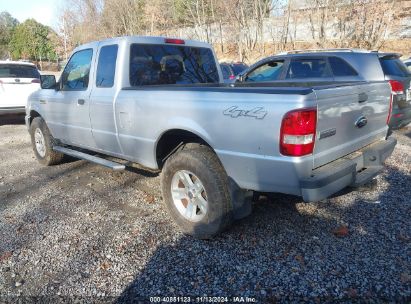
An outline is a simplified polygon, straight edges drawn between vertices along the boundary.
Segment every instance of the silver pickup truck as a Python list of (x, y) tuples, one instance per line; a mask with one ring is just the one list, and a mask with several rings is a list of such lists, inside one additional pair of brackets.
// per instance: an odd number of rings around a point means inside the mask
[(251, 192), (278, 192), (300, 196), (307, 202), (322, 200), (346, 187), (364, 184), (382, 171), (384, 161), (392, 152), (396, 143), (395, 138), (387, 138), (387, 119), (389, 115), (391, 89), (387, 82), (332, 83), (325, 85), (303, 84), (288, 86), (286, 82), (278, 86), (222, 85), (222, 75), (211, 46), (201, 42), (154, 37), (123, 37), (85, 44), (75, 49), (58, 82), (53, 75), (41, 76), (42, 89), (31, 95), (27, 108), (26, 123), (30, 133), (36, 158), (44, 165), (55, 165), (62, 161), (65, 154), (106, 166), (115, 170), (124, 170), (129, 163), (138, 163), (150, 169), (161, 170), (162, 196), (171, 216), (184, 232), (199, 238), (209, 238), (220, 232), (234, 220), (246, 216), (251, 211)]

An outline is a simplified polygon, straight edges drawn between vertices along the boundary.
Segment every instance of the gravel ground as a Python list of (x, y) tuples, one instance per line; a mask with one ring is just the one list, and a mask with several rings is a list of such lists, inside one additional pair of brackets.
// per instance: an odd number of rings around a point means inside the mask
[(29, 137), (21, 119), (1, 120), (0, 125), (0, 301), (14, 301), (16, 296), (42, 296), (68, 300), (74, 297), (112, 302), (130, 302), (140, 296), (189, 296), (196, 302), (196, 296), (247, 296), (261, 302), (292, 301), (331, 301), (336, 298), (346, 301), (365, 300), (405, 302), (411, 301), (411, 127), (394, 134), (399, 142), (384, 171), (371, 186), (358, 190), (345, 191), (332, 198), (316, 203), (306, 204), (296, 197), (279, 195), (255, 201), (253, 213), (213, 240), (201, 241), (182, 235), (170, 220), (161, 203), (158, 175), (136, 167), (127, 172), (116, 172), (82, 161), (73, 161), (54, 167), (43, 167), (37, 163), (32, 152)]

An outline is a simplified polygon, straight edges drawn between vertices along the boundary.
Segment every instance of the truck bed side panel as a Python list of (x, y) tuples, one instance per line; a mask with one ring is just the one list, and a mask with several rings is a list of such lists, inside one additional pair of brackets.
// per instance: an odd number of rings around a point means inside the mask
[(124, 152), (128, 158), (153, 168), (157, 166), (155, 155), (156, 143), (166, 130), (179, 129), (186, 130), (196, 134), (214, 148), (229, 175), (243, 188), (263, 191), (268, 190), (299, 195), (299, 176), (311, 174), (313, 160), (311, 155), (303, 158), (286, 158), (279, 153), (279, 137), (281, 122), (284, 114), (290, 110), (316, 105), (315, 96), (311, 90), (304, 89), (304, 94), (299, 90), (291, 90), (286, 94), (269, 94), (270, 88), (263, 94), (259, 90), (237, 89), (225, 89), (221, 91), (217, 89), (199, 91), (195, 90), (159, 90), (153, 87), (140, 90), (122, 90), (116, 101), (116, 118), (118, 122), (120, 143)]

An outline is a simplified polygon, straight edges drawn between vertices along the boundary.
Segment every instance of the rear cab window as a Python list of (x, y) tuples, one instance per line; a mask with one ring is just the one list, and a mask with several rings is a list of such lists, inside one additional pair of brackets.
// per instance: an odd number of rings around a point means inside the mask
[(0, 78), (31, 78), (40, 79), (40, 74), (36, 67), (35, 66), (19, 64), (0, 64)]
[(380, 58), (380, 61), (385, 75), (396, 76), (403, 77), (407, 77), (411, 76), (411, 72), (410, 72), (405, 64), (399, 59), (397, 58), (389, 57), (387, 58)]
[(219, 83), (219, 76), (214, 55), (211, 49), (207, 48), (174, 45), (132, 44), (130, 50), (130, 86), (159, 85), (194, 84), (211, 83)]
[(286, 79), (296, 79), (313, 78), (317, 78), (332, 77), (332, 76), (327, 66), (326, 60), (321, 58), (314, 58), (304, 59), (296, 58), (291, 60), (286, 76)]

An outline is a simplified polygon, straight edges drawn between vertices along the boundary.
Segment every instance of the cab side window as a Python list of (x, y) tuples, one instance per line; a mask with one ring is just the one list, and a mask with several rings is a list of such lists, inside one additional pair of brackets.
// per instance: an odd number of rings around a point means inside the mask
[(88, 86), (91, 62), (93, 53), (93, 49), (86, 49), (77, 52), (73, 54), (66, 66), (62, 74), (61, 79), (61, 87), (63, 91), (79, 91), (86, 90)]
[(336, 57), (330, 57), (329, 60), (330, 65), (333, 72), (334, 76), (358, 76), (358, 74), (355, 69), (350, 66), (346, 61), (340, 58)]
[(282, 61), (271, 61), (260, 66), (250, 72), (246, 77), (244, 81), (247, 82), (268, 82), (278, 80), (283, 70), (284, 61), (280, 60)]
[(316, 78), (331, 77), (331, 73), (330, 73), (325, 60), (323, 59), (316, 59), (292, 59), (289, 66), (287, 73), (286, 79), (297, 79), (312, 78)]
[(107, 46), (103, 46), (100, 50), (97, 69), (96, 80), (96, 87), (109, 88), (113, 86), (114, 84), (115, 73), (117, 56), (118, 49), (118, 45), (108, 45)]

